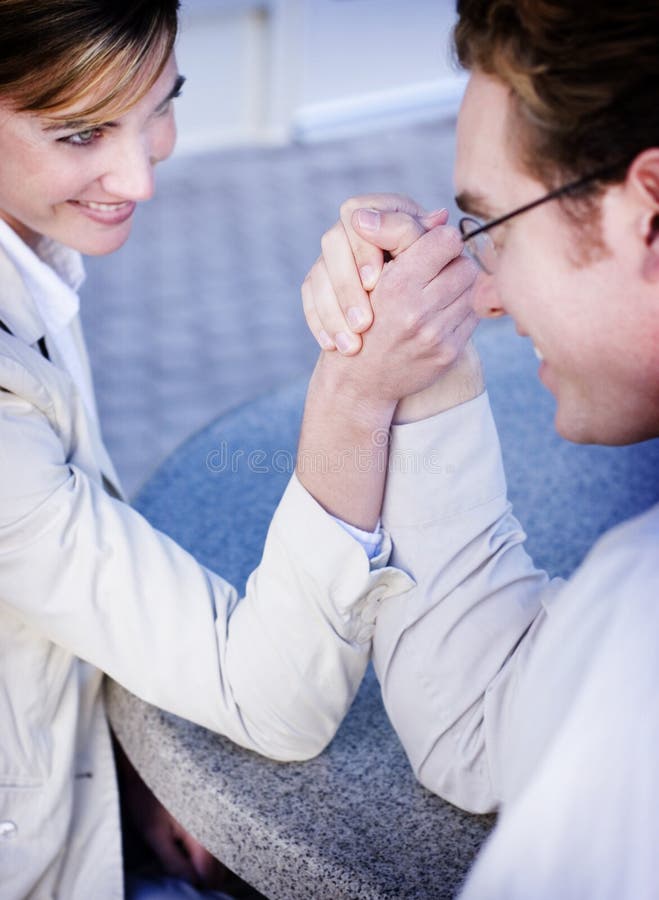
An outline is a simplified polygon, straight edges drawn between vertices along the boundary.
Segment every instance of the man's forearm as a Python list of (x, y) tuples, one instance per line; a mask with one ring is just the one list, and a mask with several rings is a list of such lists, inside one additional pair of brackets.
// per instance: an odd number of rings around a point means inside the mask
[(393, 424), (403, 424), (428, 418), (473, 399), (484, 391), (485, 386), (480, 358), (471, 341), (470, 341), (452, 367), (440, 376), (434, 383), (424, 390), (404, 398), (398, 404), (393, 419)]

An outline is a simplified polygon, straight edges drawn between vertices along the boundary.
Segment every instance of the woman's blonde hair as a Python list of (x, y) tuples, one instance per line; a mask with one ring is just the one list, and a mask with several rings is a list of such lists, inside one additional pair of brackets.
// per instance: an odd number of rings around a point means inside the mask
[(76, 110), (76, 115), (91, 121), (100, 114), (105, 121), (140, 99), (157, 79), (172, 51), (177, 33), (179, 0), (0, 0), (0, 102), (7, 102), (14, 110), (44, 113), (56, 120), (60, 112), (89, 96), (92, 100), (85, 109)]

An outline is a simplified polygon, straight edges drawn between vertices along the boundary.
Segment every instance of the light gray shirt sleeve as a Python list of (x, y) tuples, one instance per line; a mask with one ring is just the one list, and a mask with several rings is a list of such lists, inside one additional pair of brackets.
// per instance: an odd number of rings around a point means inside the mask
[(417, 585), (404, 596), (386, 600), (378, 616), (374, 644), (374, 661), (386, 708), (419, 780), (429, 789), (461, 807), (480, 813), (494, 809), (501, 799), (506, 723), (514, 699), (519, 669), (513, 658), (541, 612), (543, 598), (556, 590), (544, 572), (537, 570), (523, 548), (525, 536), (508, 503), (499, 444), (486, 394), (424, 421), (393, 427), (390, 468), (382, 521), (394, 544), (390, 563), (411, 575)]

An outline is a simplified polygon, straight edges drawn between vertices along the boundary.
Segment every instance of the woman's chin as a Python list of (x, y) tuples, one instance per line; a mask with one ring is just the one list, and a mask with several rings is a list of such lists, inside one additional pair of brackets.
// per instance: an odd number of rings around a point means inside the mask
[(110, 254), (121, 248), (127, 240), (130, 235), (132, 223), (128, 222), (103, 232), (90, 233), (86, 235), (82, 235), (77, 239), (65, 240), (61, 242), (87, 256), (102, 256)]

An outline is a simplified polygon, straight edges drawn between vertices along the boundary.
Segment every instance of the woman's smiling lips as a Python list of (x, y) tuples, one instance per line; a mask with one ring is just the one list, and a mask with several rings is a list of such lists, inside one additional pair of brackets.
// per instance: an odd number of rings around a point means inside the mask
[(67, 202), (79, 210), (82, 214), (99, 223), (112, 226), (117, 225), (122, 223), (132, 216), (136, 206), (135, 201), (124, 201), (117, 203), (106, 203), (94, 201), (71, 200)]

